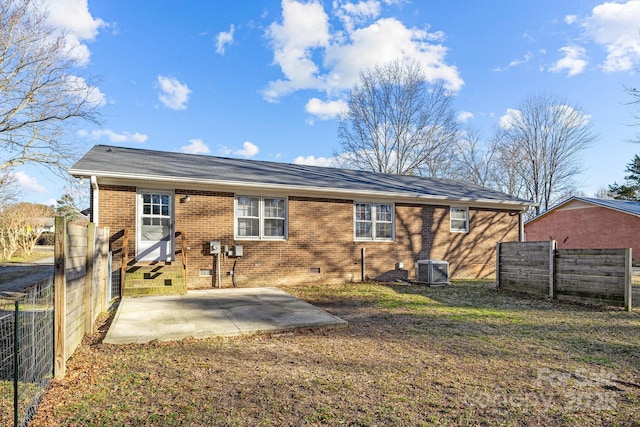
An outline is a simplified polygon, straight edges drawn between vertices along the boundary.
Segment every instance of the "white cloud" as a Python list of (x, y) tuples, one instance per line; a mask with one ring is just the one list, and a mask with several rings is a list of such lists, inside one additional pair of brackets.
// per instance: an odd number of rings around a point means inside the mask
[(591, 119), (591, 115), (583, 113), (566, 104), (562, 104), (560, 105), (556, 105), (551, 107), (553, 111), (557, 113), (556, 116), (559, 118), (556, 120), (563, 122), (567, 128), (577, 127), (586, 125)]
[(210, 152), (209, 148), (202, 140), (198, 139), (189, 139), (190, 144), (188, 145), (182, 146), (180, 149), (181, 152), (191, 154), (206, 154)]
[(274, 62), (279, 65), (286, 78), (285, 80), (271, 81), (264, 93), (265, 100), (274, 101), (279, 97), (300, 89), (319, 88), (317, 76), (319, 69), (312, 59), (311, 49), (328, 46), (330, 39), (329, 32), (328, 17), (324, 11), (321, 3), (315, 0), (308, 3), (302, 3), (292, 0), (282, 0), (282, 24), (272, 22), (266, 33), (274, 52)]
[(492, 70), (492, 71), (497, 72), (504, 72), (508, 71), (509, 68), (512, 68), (529, 62), (534, 58), (534, 54), (530, 52), (526, 52), (522, 58), (518, 58), (513, 60), (505, 67), (497, 67)]
[(102, 106), (106, 104), (106, 99), (105, 95), (98, 87), (89, 85), (83, 77), (68, 75), (66, 78), (66, 83), (68, 90), (76, 95), (78, 99), (87, 101), (92, 106)]
[[(564, 122), (564, 126), (569, 127), (567, 128), (582, 126), (586, 124), (591, 120), (591, 116), (583, 113), (566, 104), (557, 104), (548, 106), (549, 112), (555, 121)], [(526, 120), (521, 110), (515, 109), (507, 109), (506, 113), (499, 118), (499, 126), (503, 129), (509, 129), (516, 125), (523, 126)]]
[(586, 49), (579, 46), (567, 46), (559, 49), (559, 52), (564, 55), (561, 59), (556, 62), (553, 66), (549, 68), (549, 71), (557, 73), (567, 69), (567, 76), (570, 77), (582, 73), (586, 67), (588, 62), (585, 58), (586, 54)]
[(527, 52), (524, 56), (523, 58), (517, 59), (514, 60), (509, 63), (509, 67), (514, 67), (528, 62), (533, 58), (533, 54), (531, 52)]
[(336, 167), (335, 158), (331, 157), (330, 158), (320, 157), (316, 157), (311, 155), (309, 156), (300, 156), (296, 157), (293, 161), (294, 164), (302, 165), (306, 165), (328, 167)]
[(221, 32), (217, 35), (216, 40), (216, 53), (223, 55), (225, 52), (226, 45), (233, 43), (234, 32), (236, 27), (232, 24), (228, 32)]
[(88, 137), (97, 140), (102, 138), (106, 138), (112, 143), (125, 143), (129, 142), (140, 143), (144, 143), (148, 138), (147, 134), (142, 134), (138, 132), (131, 133), (129, 132), (124, 132), (118, 133), (110, 129), (99, 129), (97, 130), (93, 130), (89, 132), (82, 130), (78, 132), (78, 135), (82, 137)]
[(316, 116), (322, 120), (327, 120), (335, 118), (340, 113), (346, 112), (348, 109), (348, 105), (344, 100), (328, 101), (323, 101), (314, 97), (309, 100), (305, 106), (305, 110), (310, 114)]
[(22, 171), (19, 171), (12, 173), (12, 174), (15, 179), (15, 183), (19, 188), (25, 192), (45, 193), (46, 191), (45, 187), (38, 183), (37, 179), (28, 175)]
[(607, 53), (607, 57), (601, 67), (606, 71), (610, 72), (631, 70), (640, 63), (640, 38), (638, 34), (638, 22), (640, 22), (640, 0), (630, 0), (624, 3), (606, 2), (593, 8), (591, 14), (584, 20), (582, 24), (588, 36), (596, 43), (602, 46)]
[(475, 118), (475, 116), (473, 113), (466, 111), (462, 111), (458, 114), (457, 119), (457, 121), (462, 123), (466, 123), (467, 121)]
[(442, 79), (449, 90), (458, 91), (464, 83), (460, 76), (456, 67), (446, 64), (445, 57), (448, 49), (441, 44), (434, 44), (429, 41), (441, 37), (440, 33), (430, 33), (426, 30), (412, 28), (408, 28), (401, 22), (394, 18), (384, 18), (377, 21), (370, 26), (355, 30), (350, 37), (350, 43), (331, 46), (326, 55), (325, 62), (331, 65), (332, 69), (328, 82), (329, 86), (341, 88), (351, 87), (358, 79), (361, 71), (381, 63), (388, 62), (398, 58), (402, 58), (414, 61), (420, 64), (427, 80), (431, 82)]
[(336, 16), (341, 20), (347, 32), (352, 32), (355, 26), (364, 23), (369, 19), (376, 18), (380, 15), (381, 7), (380, 2), (375, 0), (369, 0), (356, 3), (348, 1), (334, 1), (334, 7)]
[(248, 157), (253, 157), (259, 153), (259, 147), (249, 141), (245, 141), (243, 144), (243, 148), (234, 152), (234, 154), (241, 156)]
[(578, 17), (575, 15), (568, 15), (564, 17), (564, 22), (569, 25), (573, 24), (578, 21)]
[(108, 25), (102, 19), (93, 17), (89, 11), (88, 0), (49, 0), (47, 6), (48, 15), (47, 20), (52, 26), (65, 32), (68, 42), (68, 48), (72, 57), (78, 65), (87, 65), (91, 54), (88, 46), (82, 42), (94, 40), (100, 28)]
[(284, 76), (281, 80), (270, 81), (262, 94), (267, 101), (276, 101), (281, 97), (302, 89), (314, 89), (335, 95), (353, 86), (363, 70), (397, 59), (406, 59), (420, 63), (428, 81), (443, 80), (449, 90), (458, 91), (464, 83), (456, 67), (446, 63), (445, 59), (448, 49), (442, 44), (445, 35), (441, 32), (430, 32), (426, 29), (409, 28), (395, 18), (378, 18), (380, 2), (370, 1), (356, 3), (335, 1), (333, 16), (342, 22), (343, 30), (339, 29), (339, 22), (330, 22), (330, 16), (324, 11), (322, 3), (316, 0), (305, 3), (293, 0), (282, 0), (282, 20), (271, 24), (266, 32), (274, 55), (274, 63), (279, 66)]
[(176, 78), (159, 75), (157, 79), (160, 87), (159, 100), (168, 108), (175, 110), (182, 110), (186, 109), (186, 105), (192, 92), (187, 85), (180, 82)]
[(249, 141), (245, 141), (242, 145), (243, 148), (241, 149), (234, 150), (224, 146), (219, 150), (224, 155), (229, 155), (231, 154), (239, 156), (248, 157), (253, 157), (258, 154), (260, 150), (258, 146)]
[(522, 120), (522, 111), (515, 109), (507, 109), (505, 115), (501, 116), (499, 120), (499, 124), (500, 128), (505, 129), (509, 129), (514, 126), (515, 123)]

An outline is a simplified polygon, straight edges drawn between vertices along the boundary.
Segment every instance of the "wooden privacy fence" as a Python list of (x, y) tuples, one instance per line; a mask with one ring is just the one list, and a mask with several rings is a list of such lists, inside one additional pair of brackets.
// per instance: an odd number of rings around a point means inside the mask
[(54, 374), (57, 379), (65, 376), (66, 362), (80, 343), (85, 333), (91, 333), (97, 316), (107, 310), (107, 260), (109, 248), (109, 228), (96, 228), (92, 222), (85, 227), (70, 224), (62, 217), (56, 217), (55, 226), (55, 239), (54, 260), (55, 264), (54, 287)]
[(513, 291), (546, 296), (557, 299), (625, 307), (629, 312), (632, 307), (631, 265), (632, 253), (630, 248), (622, 249), (556, 249), (556, 242), (552, 240), (543, 242), (502, 242), (497, 244), (497, 288)]

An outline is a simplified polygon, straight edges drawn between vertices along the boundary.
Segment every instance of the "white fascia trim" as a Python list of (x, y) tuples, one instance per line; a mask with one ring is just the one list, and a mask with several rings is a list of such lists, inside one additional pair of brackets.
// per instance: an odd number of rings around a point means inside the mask
[(123, 185), (122, 181), (127, 181), (129, 185), (135, 185), (131, 181), (166, 183), (191, 185), (195, 188), (204, 188), (214, 186), (225, 189), (230, 192), (237, 193), (242, 189), (273, 190), (284, 191), (298, 195), (305, 194), (321, 195), (350, 200), (358, 198), (369, 199), (373, 197), (392, 200), (399, 202), (407, 202), (449, 205), (453, 203), (468, 205), (475, 207), (499, 208), (513, 210), (522, 210), (527, 207), (535, 205), (530, 202), (520, 203), (488, 199), (454, 198), (443, 196), (427, 195), (409, 195), (390, 192), (316, 187), (296, 185), (261, 183), (250, 183), (238, 181), (218, 180), (207, 180), (192, 178), (170, 177), (148, 175), (126, 174), (95, 174), (95, 171), (87, 171), (71, 169), (69, 173), (76, 177), (93, 176), (110, 180), (115, 184)]

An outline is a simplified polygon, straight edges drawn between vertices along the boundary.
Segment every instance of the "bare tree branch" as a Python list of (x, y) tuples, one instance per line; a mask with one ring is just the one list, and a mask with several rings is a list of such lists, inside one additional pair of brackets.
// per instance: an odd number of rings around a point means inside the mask
[(339, 156), (344, 166), (379, 172), (410, 175), (434, 174), (429, 165), (445, 153), (452, 150), (458, 131), (458, 126), (453, 113), (450, 96), (441, 81), (431, 85), (427, 82), (419, 64), (397, 60), (361, 73), (359, 81), (350, 92), (349, 111), (339, 116), (338, 135), (343, 149)]
[(39, 2), (30, 0), (0, 0), (0, 170), (5, 170), (29, 163), (38, 163), (56, 172), (63, 172), (70, 160), (74, 159), (80, 148), (74, 139), (68, 137), (71, 127), (80, 121), (97, 122), (95, 93), (98, 89), (76, 75), (75, 64), (68, 46), (66, 35), (49, 26), (46, 21), (47, 15)]
[(534, 95), (525, 99), (518, 109), (510, 111), (507, 122), (497, 131), (495, 139), (502, 161), (502, 166), (509, 170), (508, 176), (518, 185), (522, 185), (522, 192), (513, 194), (519, 195), (540, 204), (536, 209), (536, 215), (546, 210), (562, 195), (575, 192), (576, 186), (574, 179), (582, 171), (581, 154), (597, 137), (587, 115), (577, 107), (569, 104), (566, 100), (547, 95)]

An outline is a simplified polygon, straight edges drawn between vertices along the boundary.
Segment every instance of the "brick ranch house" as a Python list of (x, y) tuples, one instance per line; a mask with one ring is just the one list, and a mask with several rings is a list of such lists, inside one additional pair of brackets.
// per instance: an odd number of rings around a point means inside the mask
[(578, 249), (601, 248), (632, 248), (633, 264), (640, 264), (640, 202), (582, 197), (571, 197), (525, 223), (524, 228), (527, 241), (535, 241), (556, 240), (558, 248), (573, 248)]
[[(189, 288), (236, 285), (241, 287), (318, 282), (327, 283), (358, 281), (364, 276), (381, 280), (415, 276), (415, 262), (422, 259), (448, 260), (452, 278), (488, 277), (495, 274), (495, 248), (497, 242), (519, 240), (522, 213), (531, 203), (503, 193), (456, 181), (309, 166), (96, 145), (69, 170), (74, 177), (91, 179), (91, 220), (101, 227), (109, 227), (111, 248), (115, 252), (121, 249), (125, 230), (129, 230), (128, 265), (179, 261), (183, 238), (188, 255), (187, 274)], [(211, 255), (211, 240), (221, 242), (221, 256)]]

